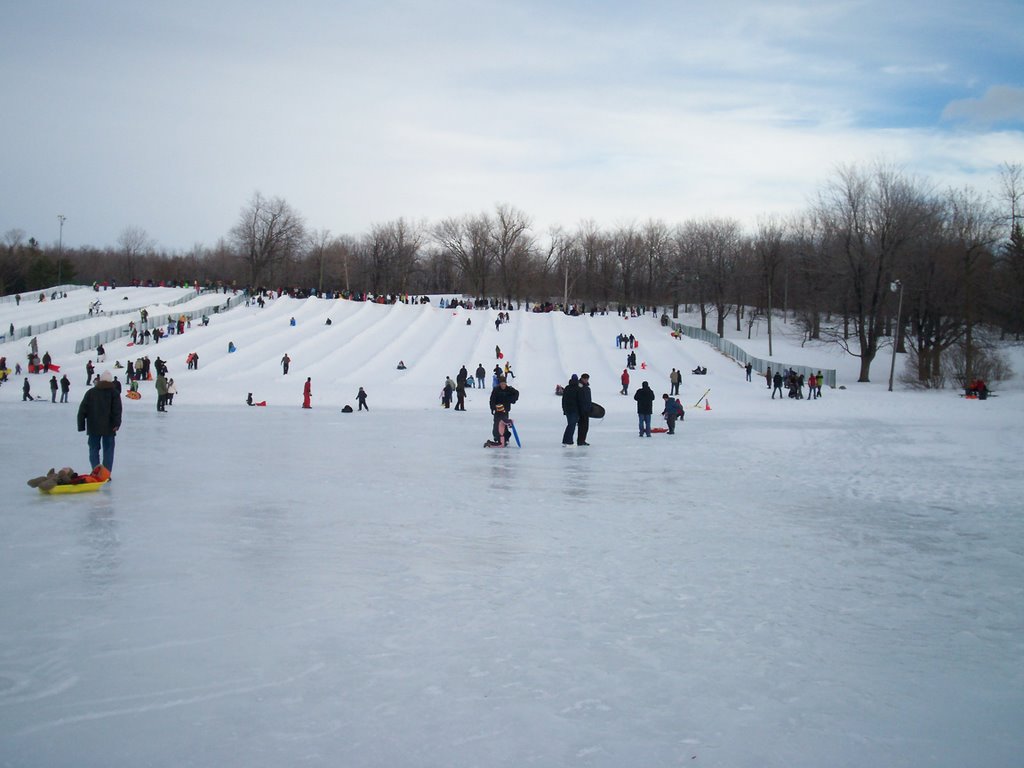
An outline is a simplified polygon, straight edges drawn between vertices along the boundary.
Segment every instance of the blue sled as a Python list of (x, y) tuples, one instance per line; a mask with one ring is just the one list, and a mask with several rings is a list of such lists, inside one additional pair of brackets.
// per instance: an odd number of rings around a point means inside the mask
[(522, 444), (514, 423), (511, 420), (508, 422), (511, 429), (512, 434), (518, 447), (522, 447)]

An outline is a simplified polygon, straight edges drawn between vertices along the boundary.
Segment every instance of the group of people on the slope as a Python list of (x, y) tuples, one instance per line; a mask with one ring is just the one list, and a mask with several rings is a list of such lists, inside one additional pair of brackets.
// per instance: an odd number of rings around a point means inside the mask
[(822, 396), (823, 376), (822, 372), (812, 373), (805, 379), (803, 373), (799, 374), (791, 368), (784, 374), (780, 371), (776, 371), (773, 375), (770, 367), (766, 369), (765, 377), (771, 392), (771, 400), (778, 393), (780, 399), (784, 399), (783, 389), (785, 385), (789, 399), (804, 399), (803, 388), (806, 384), (808, 390), (807, 399), (817, 399)]

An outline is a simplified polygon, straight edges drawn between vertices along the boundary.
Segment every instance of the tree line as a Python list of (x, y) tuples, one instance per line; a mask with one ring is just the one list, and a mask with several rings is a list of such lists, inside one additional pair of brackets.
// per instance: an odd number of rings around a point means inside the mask
[(1024, 164), (1004, 164), (999, 171), (999, 194), (988, 198), (970, 188), (938, 190), (932, 183), (886, 163), (839, 166), (801, 213), (785, 218), (764, 216), (751, 232), (728, 216), (691, 219), (673, 225), (658, 219), (603, 228), (593, 220), (536, 233), (528, 214), (509, 204), (432, 223), (398, 219), (374, 225), (363, 235), (338, 235), (311, 228), (285, 199), (254, 193), (225, 237), (211, 247), (197, 245), (184, 254), (163, 252), (141, 227), (126, 227), (111, 248), (45, 246), (16, 228), (5, 233), (0, 268), (0, 293), (25, 293), (63, 282), (175, 282), (382, 294), (458, 293), (513, 301), (552, 302), (563, 307), (666, 306), (677, 317), (680, 306), (699, 310), (702, 326), (724, 334), (727, 321), (748, 333), (758, 318), (777, 318), (798, 323), (807, 339), (834, 342), (860, 358), (860, 381), (869, 381), (871, 365), (882, 349), (894, 343), (911, 355), (914, 384), (941, 387), (949, 380), (998, 375), (998, 358), (988, 351), (992, 337), (1020, 339), (1024, 328)]

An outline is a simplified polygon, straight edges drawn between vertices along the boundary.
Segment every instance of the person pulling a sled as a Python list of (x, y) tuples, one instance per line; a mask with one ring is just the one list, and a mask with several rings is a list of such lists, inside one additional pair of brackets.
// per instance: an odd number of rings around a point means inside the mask
[(492, 444), (504, 447), (507, 443), (507, 436), (510, 430), (509, 417), (512, 405), (518, 401), (519, 393), (516, 389), (508, 385), (505, 377), (500, 375), (497, 387), (492, 389), (489, 403), (491, 412), (493, 416)]

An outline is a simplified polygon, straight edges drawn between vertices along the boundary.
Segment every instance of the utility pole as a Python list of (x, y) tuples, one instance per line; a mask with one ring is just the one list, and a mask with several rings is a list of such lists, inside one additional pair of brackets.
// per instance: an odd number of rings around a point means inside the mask
[(58, 286), (62, 285), (62, 235), (64, 223), (66, 218), (62, 213), (57, 216), (59, 223), (59, 237), (58, 260), (58, 281), (57, 279)]
[(894, 280), (889, 287), (893, 293), (899, 290), (899, 294), (898, 309), (896, 325), (893, 336), (893, 347), (892, 360), (888, 388), (889, 393), (893, 391), (894, 374), (899, 337), (901, 325), (901, 316), (903, 293), (903, 286), (901, 280)]

